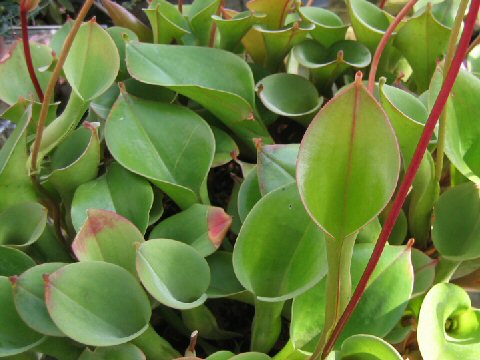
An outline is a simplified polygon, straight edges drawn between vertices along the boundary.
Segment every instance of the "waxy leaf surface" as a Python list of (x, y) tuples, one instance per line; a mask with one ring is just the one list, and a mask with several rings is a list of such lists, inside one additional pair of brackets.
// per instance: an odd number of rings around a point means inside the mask
[[(428, 360), (454, 360), (458, 359), (469, 360), (477, 360), (480, 356), (480, 341), (479, 320), (480, 316), (478, 312), (471, 309), (471, 301), (467, 293), (461, 288), (455, 285), (446, 283), (438, 283), (427, 294), (421, 306), (417, 329), (418, 333), (417, 337), (419, 346), (423, 359)], [(456, 324), (450, 328), (448, 322)]]
[(345, 25), (340, 17), (333, 12), (323, 8), (306, 6), (300, 8), (299, 12), (303, 19), (314, 24), (315, 28), (310, 32), (313, 39), (326, 47), (328, 47), (339, 41), (344, 40), (348, 26)]
[(137, 271), (141, 281), (150, 294), (161, 303), (170, 307), (178, 309), (189, 309), (194, 308), (202, 304), (206, 300), (207, 296), (205, 293), (210, 283), (210, 272), (207, 261), (194, 249), (190, 246), (175, 240), (165, 239), (154, 239), (143, 243), (138, 249), (137, 256)]
[(149, 237), (155, 239), (165, 238), (180, 241), (189, 245), (196, 249), (202, 256), (207, 256), (213, 253), (219, 248), (225, 237), (233, 219), (221, 208), (198, 204), (194, 204), (189, 208), (162, 221), (152, 230)]
[(216, 298), (223, 297), (239, 293), (245, 290), (239, 282), (234, 272), (232, 258), (232, 253), (224, 251), (218, 251), (206, 258), (206, 259), (210, 268), (211, 275), (211, 279), (207, 294), (209, 298)]
[(322, 103), (322, 99), (319, 95), (315, 86), (306, 79), (298, 75), (282, 73), (278, 73), (263, 78), (257, 85), (258, 96), (267, 109), (281, 116), (286, 116), (305, 124), (308, 124), (308, 122), (318, 110)]
[(144, 241), (143, 236), (137, 228), (129, 221), (115, 212), (97, 209), (89, 209), (87, 213), (87, 220), (80, 230), (72, 244), (72, 249), (76, 257), (81, 261), (104, 261), (118, 265), (129, 271), (132, 275), (136, 276), (136, 270), (135, 266), (136, 256), (136, 250), (135, 245)]
[(147, 329), (151, 314), (150, 304), (148, 298), (143, 289), (134, 277), (127, 271), (119, 266), (105, 262), (87, 261), (68, 265), (47, 276), (45, 280), (47, 309), (52, 319), (59, 329), (72, 339), (81, 343), (94, 346), (110, 346), (125, 343), (137, 337)]
[(3, 321), (0, 321), (0, 357), (4, 357), (19, 354), (32, 348), (39, 344), (45, 340), (44, 336), (34, 331), (24, 323), (16, 311), (13, 298), (13, 292), (12, 285), (8, 278), (0, 275), (0, 317)]
[(0, 257), (3, 261), (0, 261), (0, 276), (4, 276), (8, 277), (10, 276), (19, 275), (31, 267), (35, 266), (35, 262), (27, 255), (23, 252), (19, 250), (10, 247), (4, 246), (0, 246)]
[(431, 11), (431, 7), (428, 7), (418, 15), (408, 19), (398, 32), (394, 44), (406, 58), (413, 70), (413, 76), (417, 85), (418, 92), (422, 92), (428, 89), (433, 74), (438, 60), (446, 50), (450, 35), (450, 29), (439, 22), (434, 18)]
[(86, 349), (82, 354), (78, 360), (146, 360), (146, 358), (142, 351), (139, 348), (132, 344), (122, 344), (117, 346), (107, 347), (98, 347), (93, 351)]
[(369, 335), (362, 334), (352, 336), (343, 342), (340, 350), (337, 354), (328, 356), (326, 360), (348, 360), (352, 359), (359, 360), (400, 360), (404, 358), (397, 352), (393, 346), (380, 338)]
[(262, 146), (258, 149), (257, 164), (258, 182), (261, 194), (264, 195), (282, 186), (285, 186), (292, 182), (295, 182), (295, 177), (296, 165), (299, 149), (299, 144), (277, 144), (275, 145), (268, 145)]
[(279, 301), (288, 299), (306, 291), (317, 283), (326, 273), (327, 269), (324, 236), (307, 214), (302, 204), (295, 184), (290, 184), (269, 193), (259, 201), (248, 215), (242, 227), (236, 242), (233, 257), (233, 262), (236, 275), (242, 285), (261, 300), (266, 301)]
[(42, 234), (45, 228), (47, 220), (47, 209), (38, 203), (29, 202), (25, 203), (21, 203), (10, 207), (0, 213), (0, 245), (21, 246), (27, 246), (35, 242)]
[(121, 215), (131, 221), (142, 233), (146, 230), (149, 220), (149, 212), (152, 207), (154, 195), (151, 185), (143, 178), (130, 172), (118, 164), (113, 162), (108, 168), (106, 174), (94, 180), (80, 186), (75, 193), (72, 204), (71, 213), (73, 225), (78, 232), (87, 218), (87, 213), (88, 209), (101, 209), (113, 211)]
[[(261, 136), (267, 143), (272, 141), (265, 127), (255, 115), (255, 101), (253, 77), (251, 71), (246, 62), (233, 54), (222, 50), (200, 47), (143, 44), (132, 42), (127, 45), (127, 64), (130, 74), (139, 81), (151, 84), (164, 86), (190, 98), (199, 103), (211, 112), (231, 130), (246, 147), (252, 151), (255, 149), (250, 139)], [(183, 69), (190, 69), (187, 74)]]
[(103, 28), (94, 21), (90, 21), (82, 24), (76, 36), (64, 65), (64, 71), (67, 79), (73, 89), (83, 100), (87, 101), (91, 100), (105, 92), (111, 86), (117, 75), (120, 67), (120, 60), (118, 51), (114, 41)]
[(37, 197), (30, 178), (28, 175), (26, 166), (27, 160), (26, 143), (27, 129), (31, 116), (31, 110), (29, 107), (24, 113), (14, 130), (0, 150), (0, 212), (13, 205), (24, 202), (35, 201)]
[(71, 202), (75, 189), (82, 184), (94, 179), (97, 175), (97, 171), (100, 164), (101, 151), (100, 148), (100, 140), (96, 128), (92, 123), (84, 122), (82, 127), (77, 128), (67, 139), (60, 144), (52, 155), (51, 162), (53, 170), (48, 179), (48, 180), (58, 191), (67, 205)]
[(61, 337), (65, 336), (53, 322), (47, 310), (45, 299), (45, 289), (43, 275), (52, 273), (64, 266), (64, 263), (45, 263), (33, 267), (22, 273), (19, 277), (15, 279), (14, 292), (14, 297), (15, 305), (19, 315), (28, 326), (40, 333), (50, 336)]
[(436, 248), (442, 256), (451, 260), (469, 260), (480, 257), (480, 190), (477, 185), (469, 182), (450, 189), (441, 195), (434, 209), (434, 221), (432, 231), (432, 238)]
[[(112, 110), (106, 124), (105, 134), (107, 145), (114, 158), (125, 168), (150, 180), (175, 201), (181, 208), (186, 208), (195, 203), (207, 200), (206, 187), (206, 177), (212, 163), (214, 154), (215, 141), (211, 130), (204, 120), (191, 110), (180, 106), (142, 100), (122, 93)], [(131, 134), (127, 139), (124, 134)]]
[(394, 132), (385, 114), (374, 98), (369, 94), (358, 77), (355, 82), (337, 95), (320, 111), (310, 125), (301, 143), (297, 169), (297, 181), (301, 197), (311, 217), (331, 236), (340, 241), (361, 228), (377, 215), (386, 205), (396, 187), (400, 163), (399, 151)]
[[(402, 316), (413, 289), (413, 271), (410, 256), (410, 250), (402, 246), (387, 246), (367, 286), (365, 292), (351, 318), (341, 335), (337, 344), (340, 345), (345, 338), (357, 334), (368, 334), (383, 337), (390, 332)], [(324, 278), (320, 283), (304, 294), (294, 299), (292, 311), (292, 322), (290, 333), (295, 348), (312, 351), (324, 326), (325, 319), (324, 308), (326, 301), (326, 282)], [(353, 288), (357, 285), (373, 251), (374, 244), (357, 244), (354, 249), (351, 268), (352, 284)]]
[[(22, 41), (18, 40), (8, 56), (3, 62), (0, 62), (0, 99), (10, 105), (16, 103), (20, 97), (28, 98), (32, 97), (37, 101), (39, 100), (32, 82), (26, 65)], [(45, 89), (51, 76), (51, 72), (44, 70), (52, 64), (53, 59), (51, 51), (47, 46), (38, 44), (30, 43), (30, 47), (34, 69), (42, 89)]]

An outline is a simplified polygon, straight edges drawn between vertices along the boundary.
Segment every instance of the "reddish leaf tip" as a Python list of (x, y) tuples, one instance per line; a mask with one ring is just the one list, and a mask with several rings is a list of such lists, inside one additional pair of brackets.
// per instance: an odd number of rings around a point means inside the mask
[(232, 160), (236, 161), (238, 160), (238, 156), (239, 154), (238, 150), (234, 150), (230, 152), (230, 157), (231, 155)]
[(253, 138), (253, 141), (255, 145), (258, 152), (261, 152), (263, 148), (264, 143), (262, 138)]
[(192, 352), (190, 353), (195, 353), (195, 351), (198, 335), (199, 334), (198, 330), (195, 330), (191, 333), (190, 338), (190, 342), (187, 351)]
[(210, 240), (216, 249), (220, 246), (230, 227), (232, 223), (232, 217), (225, 212), (222, 208), (216, 207), (212, 207), (208, 212), (207, 224), (208, 228), (208, 235)]
[(414, 238), (410, 238), (407, 243), (406, 246), (407, 250), (409, 250), (413, 247), (415, 243), (415, 239)]
[(260, 84), (258, 85), (256, 90), (258, 95), (260, 95), (260, 94), (264, 89), (264, 85), (262, 84)]
[(355, 84), (358, 86), (362, 85), (363, 75), (364, 74), (360, 71), (357, 71), (355, 75)]
[(86, 121), (84, 121), (82, 125), (85, 128), (93, 132), (95, 132), (97, 127), (96, 125), (90, 122)]
[(14, 276), (10, 276), (9, 279), (12, 285), (15, 287), (19, 277), (16, 275), (12, 275)]
[(344, 54), (343, 50), (339, 50), (337, 54), (337, 62), (343, 62), (344, 60)]
[(127, 92), (124, 82), (118, 82), (118, 87), (119, 85), (120, 92), (122, 95), (126, 95), (127, 93)]
[(250, 112), (245, 119), (246, 120), (250, 121), (254, 121), (255, 120), (255, 116), (253, 112)]

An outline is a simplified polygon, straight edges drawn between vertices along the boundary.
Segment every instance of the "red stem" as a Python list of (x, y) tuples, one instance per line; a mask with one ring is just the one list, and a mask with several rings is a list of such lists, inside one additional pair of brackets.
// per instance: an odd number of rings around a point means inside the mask
[(403, 19), (409, 12), (413, 7), (418, 0), (410, 0), (397, 15), (393, 22), (392, 22), (383, 36), (376, 50), (372, 61), (371, 68), (369, 76), (368, 84), (368, 88), (369, 92), (373, 94), (375, 83), (375, 79), (377, 71), (381, 56), (384, 50), (394, 31)]
[(178, 9), (181, 14), (183, 13), (183, 0), (178, 0)]
[(469, 44), (470, 39), (474, 30), (475, 23), (480, 5), (480, 0), (472, 0), (462, 36), (458, 45), (457, 50), (439, 94), (430, 114), (410, 165), (402, 182), (393, 204), (392, 209), (384, 225), (378, 241), (375, 247), (371, 257), (350, 301), (332, 333), (327, 343), (322, 355), (322, 360), (328, 355), (348, 321), (360, 300), (366, 288), (368, 282), (379, 260), (388, 239), (393, 229), (409, 190), (412, 184), (440, 116), (445, 106), (458, 74)]
[(29, 44), (28, 23), (27, 16), (29, 11), (24, 6), (20, 6), (20, 13), (22, 36), (22, 40), (25, 60), (26, 64), (31, 80), (36, 92), (40, 102), (43, 102), (44, 95), (34, 69), (30, 48)]
[(381, 9), (385, 9), (384, 8), (387, 2), (387, 0), (381, 0), (380, 5), (379, 3), (379, 8)]

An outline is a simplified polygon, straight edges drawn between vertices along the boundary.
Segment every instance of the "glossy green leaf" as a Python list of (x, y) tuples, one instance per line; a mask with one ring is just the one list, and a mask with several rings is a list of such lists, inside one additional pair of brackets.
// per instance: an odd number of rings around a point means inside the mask
[(348, 360), (352, 359), (359, 360), (400, 360), (404, 358), (397, 352), (393, 346), (380, 338), (374, 336), (361, 334), (363, 335), (354, 335), (344, 341), (339, 352), (339, 357), (334, 359), (343, 360)]
[[(89, 102), (82, 99), (77, 95), (75, 91), (72, 91), (68, 101), (62, 113), (47, 126), (45, 128), (40, 146), (37, 167), (39, 168), (44, 157), (66, 138), (72, 131), (74, 131), (88, 107)], [(28, 162), (31, 162), (30, 157)]]
[(74, 21), (71, 19), (67, 19), (65, 23), (54, 33), (50, 42), (50, 46), (58, 57), (61, 53), (66, 38), (70, 32), (73, 26)]
[(152, 239), (159, 238), (172, 239), (188, 244), (198, 251), (203, 256), (208, 256), (217, 250), (222, 243), (229, 229), (233, 219), (221, 208), (198, 204), (194, 204), (189, 208), (162, 221), (152, 230), (149, 236)]
[(301, 201), (295, 184), (291, 184), (269, 193), (259, 201), (248, 215), (242, 227), (236, 242), (233, 257), (233, 262), (236, 275), (242, 285), (248, 290), (256, 295), (259, 300), (268, 301), (282, 301), (293, 297), (304, 292), (313, 286), (325, 275), (327, 270), (325, 245), (323, 233), (316, 226), (306, 213)]
[(246, 352), (248, 353), (244, 353), (237, 355), (236, 355), (230, 358), (230, 360), (267, 360), (272, 359), (267, 355), (262, 353), (256, 352)]
[(207, 357), (207, 360), (227, 360), (235, 356), (235, 354), (229, 351), (218, 351)]
[(265, 195), (274, 190), (282, 186), (285, 186), (292, 182), (295, 182), (295, 175), (296, 165), (299, 149), (299, 144), (277, 144), (275, 145), (270, 145), (260, 146), (258, 149), (257, 162), (258, 182), (261, 194)]
[[(127, 47), (127, 63), (130, 74), (138, 80), (151, 84), (164, 86), (180, 93), (199, 103), (212, 113), (229, 128), (251, 152), (255, 149), (250, 139), (257, 137), (263, 138), (267, 144), (272, 141), (265, 127), (256, 116), (254, 107), (255, 101), (253, 77), (250, 69), (246, 63), (238, 57), (223, 50), (200, 47), (141, 44), (132, 41)], [(186, 77), (184, 69), (191, 69)]]
[(136, 80), (136, 79), (131, 78), (124, 81), (125, 88), (128, 94), (135, 96), (139, 98), (147, 100), (158, 101), (168, 103), (173, 103), (177, 97), (177, 93), (167, 88), (159, 86), (147, 84)]
[[(392, 16), (375, 5), (366, 0), (347, 0), (347, 6), (356, 39), (366, 46), (370, 51), (373, 55), (380, 41), (388, 27), (393, 20)], [(391, 69), (395, 67), (398, 57), (395, 53), (396, 49), (393, 48), (392, 44), (397, 33), (394, 33), (388, 43), (383, 53), (381, 63), (380, 61), (379, 69), (387, 68)]]
[(241, 184), (239, 189), (238, 196), (238, 212), (241, 222), (243, 223), (248, 214), (256, 203), (260, 200), (262, 196), (260, 190), (259, 183), (256, 166), (255, 165), (255, 169), (248, 173)]
[(187, 21), (178, 10), (178, 7), (164, 0), (154, 0), (149, 5), (148, 9), (144, 9), (152, 27), (154, 44), (169, 44), (174, 40), (180, 43), (183, 36), (190, 33), (189, 25)]
[(27, 246), (35, 242), (42, 234), (45, 228), (47, 220), (47, 209), (38, 203), (28, 202), (12, 206), (0, 213), (0, 245), (19, 246)]
[[(1, 114), (1, 117), (10, 121), (17, 125), (21, 120), (23, 115), (30, 105), (31, 107), (32, 117), (28, 125), (27, 136), (27, 142), (31, 142), (30, 141), (36, 131), (36, 128), (41, 109), (41, 103), (39, 102), (32, 101), (21, 98), (21, 99), (11, 106)], [(47, 118), (45, 123), (48, 125), (57, 117), (57, 110), (59, 103), (51, 103), (48, 108)]]
[(476, 45), (470, 52), (467, 57), (467, 67), (470, 72), (474, 74), (478, 77), (480, 74), (480, 46)]
[(220, 38), (219, 43), (219, 47), (228, 51), (234, 51), (241, 45), (241, 40), (244, 36), (251, 28), (254, 25), (262, 21), (266, 14), (258, 14), (247, 11), (246, 12), (242, 12), (235, 15), (228, 20), (214, 14), (212, 17), (217, 27)]
[(144, 241), (143, 236), (140, 232), (133, 224), (123, 217), (111, 211), (96, 209), (89, 209), (87, 212), (87, 218), (85, 223), (79, 231), (72, 244), (72, 250), (79, 261), (104, 261), (118, 265), (129, 271), (132, 275), (136, 276), (136, 269), (135, 265), (136, 257), (136, 244)]
[(479, 321), (480, 317), (477, 311), (471, 310), (471, 302), (467, 293), (461, 288), (453, 284), (441, 283), (434, 286), (427, 294), (422, 304), (418, 321), (417, 336), (419, 346), (423, 359), (428, 360), (435, 360), (439, 359), (446, 360), (462, 359), (467, 360), (474, 360), (480, 358), (480, 340)]
[(212, 167), (216, 167), (224, 165), (231, 161), (233, 154), (238, 154), (239, 150), (237, 145), (230, 135), (223, 131), (215, 127), (211, 126), (212, 131), (215, 139), (215, 153), (212, 165)]
[(61, 195), (66, 204), (70, 204), (71, 200), (76, 189), (81, 185), (96, 178), (101, 156), (100, 141), (98, 135), (96, 125), (84, 121), (83, 126), (78, 128), (66, 139), (58, 146), (52, 155), (51, 164), (53, 171), (47, 179)]
[(37, 198), (33, 185), (27, 171), (26, 165), (27, 161), (26, 144), (26, 133), (29, 122), (31, 118), (31, 108), (29, 107), (23, 114), (16, 126), (14, 130), (0, 150), (0, 212), (11, 206), (19, 203), (32, 201), (35, 202)]
[(19, 250), (5, 246), (0, 246), (0, 259), (3, 261), (0, 261), (0, 276), (4, 276), (8, 277), (10, 276), (19, 275), (31, 267), (35, 266), (35, 262), (27, 255), (23, 252)]
[[(122, 94), (114, 105), (106, 124), (105, 135), (108, 148), (115, 159), (123, 166), (129, 170), (149, 179), (184, 209), (195, 203), (207, 200), (206, 187), (206, 177), (213, 160), (215, 143), (212, 131), (202, 118), (192, 111), (184, 107), (156, 102), (151, 102), (132, 97), (126, 94)], [(128, 132), (129, 138), (124, 137)]]
[(221, 0), (195, 0), (192, 4), (188, 16), (189, 21), (192, 31), (195, 36), (196, 40), (196, 44), (200, 46), (208, 46), (210, 41), (212, 26), (213, 21), (212, 16), (217, 13), (221, 2)]
[(119, 87), (114, 83), (108, 90), (98, 97), (93, 100), (89, 105), (89, 118), (94, 114), (96, 119), (101, 119), (103, 123), (107, 118), (111, 110), (111, 109), (119, 94)]
[(113, 211), (132, 221), (143, 234), (148, 226), (149, 218), (149, 213), (153, 203), (153, 193), (151, 185), (144, 179), (128, 171), (117, 163), (113, 163), (108, 168), (106, 174), (92, 181), (82, 185), (76, 190), (72, 203), (71, 214), (73, 225), (78, 232), (87, 218), (87, 209), (101, 209)]
[[(265, 58), (261, 65), (262, 65), (267, 69), (271, 71), (277, 71), (281, 65), (283, 60), (292, 48), (303, 41), (314, 27), (314, 25), (297, 22), (285, 28), (277, 30), (271, 30), (266, 27), (261, 25), (257, 25), (252, 28), (252, 31), (258, 32), (263, 40), (263, 45), (265, 48)], [(250, 50), (246, 45), (247, 51)]]
[(438, 184), (435, 178), (435, 163), (430, 153), (426, 152), (416, 176), (412, 185), (408, 210), (408, 224), (411, 235), (415, 238), (417, 243), (421, 248), (425, 248), (430, 237), (431, 227), (431, 221), (434, 204), (438, 197)]
[(391, 122), (395, 130), (399, 144), (403, 159), (403, 166), (405, 170), (410, 163), (417, 144), (423, 130), (428, 114), (426, 107), (422, 104), (420, 100), (412, 94), (399, 88), (388, 85), (386, 85), (384, 81), (380, 81), (379, 91), (381, 103)]
[(146, 360), (146, 358), (142, 351), (139, 348), (132, 344), (122, 344), (117, 346), (107, 347), (98, 347), (93, 351), (86, 349), (79, 358), (78, 360)]
[(201, 305), (193, 309), (183, 310), (182, 313), (182, 319), (184, 323), (191, 332), (197, 330), (202, 338), (213, 340), (223, 340), (238, 337), (240, 334), (233, 332), (224, 330), (220, 328), (214, 315), (205, 305)]
[(144, 291), (133, 276), (124, 269), (116, 265), (104, 262), (88, 261), (68, 265), (45, 277), (46, 301), (48, 311), (52, 319), (59, 329), (73, 340), (92, 346), (110, 346), (125, 343), (137, 337), (147, 329), (151, 314), (150, 303)]
[[(29, 98), (33, 97), (34, 100), (39, 100), (29, 75), (25, 60), (23, 49), (23, 43), (19, 40), (14, 45), (10, 52), (8, 57), (0, 63), (0, 100), (10, 105), (16, 103), (20, 97)], [(30, 43), (30, 47), (34, 69), (42, 89), (45, 89), (51, 76), (51, 72), (44, 70), (50, 66), (53, 60), (50, 48), (44, 45)]]
[(343, 23), (342, 19), (333, 12), (323, 8), (306, 6), (300, 8), (299, 12), (303, 19), (314, 24), (315, 28), (311, 32), (312, 38), (324, 46), (328, 47), (339, 41), (344, 40), (348, 26)]
[(469, 260), (480, 257), (480, 190), (477, 184), (470, 183), (464, 183), (448, 190), (440, 196), (434, 209), (434, 219), (432, 231), (432, 237), (435, 247), (442, 256), (451, 260), (458, 260), (460, 261)]
[(257, 92), (260, 99), (267, 109), (279, 115), (289, 117), (303, 124), (308, 124), (320, 107), (323, 99), (319, 95), (317, 90), (313, 84), (303, 77), (295, 74), (277, 73), (262, 79), (257, 85)]
[(126, 65), (126, 41), (132, 40), (137, 41), (138, 37), (132, 30), (122, 27), (114, 26), (106, 29), (106, 30), (114, 42), (117, 48), (119, 56), (120, 65), (118, 74), (116, 78), (117, 82), (128, 78), (129, 76)]
[(153, 188), (154, 198), (152, 206), (149, 213), (149, 220), (148, 225), (152, 225), (159, 221), (162, 216), (164, 212), (164, 206), (163, 201), (165, 197), (163, 192), (162, 192), (157, 188)]
[(206, 258), (206, 259), (210, 268), (211, 275), (211, 279), (209, 287), (207, 290), (207, 294), (209, 298), (216, 298), (230, 296), (241, 292), (245, 290), (239, 282), (234, 272), (232, 258), (232, 253), (224, 251), (218, 251)]
[(309, 70), (311, 79), (317, 87), (322, 90), (327, 89), (332, 85), (334, 81), (348, 69), (352, 67), (358, 69), (363, 68), (369, 65), (371, 60), (371, 55), (367, 47), (358, 41), (345, 40), (338, 42), (327, 48), (312, 40), (307, 40), (294, 47), (293, 51), (293, 55), (301, 66)]
[(441, 0), (419, 0), (414, 6), (414, 12), (421, 12), (425, 8), (432, 5), (432, 12), (434, 17), (440, 22), (444, 25), (451, 28), (453, 25), (461, 0), (451, 0), (447, 1)]
[(102, 3), (113, 22), (117, 26), (126, 28), (131, 30), (136, 33), (140, 41), (144, 41), (149, 42), (152, 40), (152, 30), (121, 5), (116, 3), (111, 0), (102, 0)]
[(329, 235), (340, 241), (361, 228), (377, 215), (386, 205), (395, 190), (400, 164), (399, 152), (394, 132), (384, 112), (362, 83), (358, 77), (355, 83), (348, 87), (322, 108), (307, 130), (301, 144), (297, 168), (297, 180), (302, 200), (310, 215)]
[(189, 309), (194, 308), (202, 304), (206, 300), (207, 296), (205, 293), (210, 283), (210, 271), (206, 260), (194, 249), (190, 246), (180, 242), (168, 239), (154, 239), (143, 243), (138, 249), (137, 256), (137, 271), (142, 283), (150, 294), (161, 303), (170, 307), (178, 309)]
[[(337, 342), (338, 346), (349, 336), (359, 334), (368, 334), (382, 337), (388, 334), (402, 317), (413, 289), (413, 272), (409, 249), (402, 246), (387, 246), (379, 262), (356, 309)], [(326, 282), (324, 278), (320, 283), (304, 294), (294, 299), (292, 311), (292, 324), (290, 330), (290, 335), (295, 348), (313, 351), (314, 347), (323, 328), (325, 319), (324, 308), (326, 300), (325, 288)], [(356, 244), (354, 250), (351, 269), (352, 287), (357, 285), (373, 251), (374, 244)]]
[(120, 67), (120, 60), (118, 51), (114, 41), (103, 28), (94, 21), (90, 21), (82, 24), (76, 36), (63, 68), (67, 79), (73, 89), (83, 100), (87, 101), (91, 100), (105, 92), (111, 86), (117, 75)]
[(364, 227), (360, 230), (355, 241), (357, 243), (376, 243), (378, 239), (381, 232), (382, 227), (378, 218), (375, 218)]
[(247, 8), (253, 12), (262, 13), (266, 15), (265, 19), (262, 21), (268, 28), (273, 30), (280, 29), (284, 26), (286, 17), (288, 11), (292, 6), (294, 2), (293, 0), (250, 0), (247, 4)]
[[(454, 166), (465, 176), (475, 183), (480, 183), (480, 153), (479, 149), (480, 139), (480, 126), (479, 122), (475, 120), (480, 116), (479, 108), (477, 105), (477, 95), (480, 94), (480, 79), (466, 71), (461, 69), (454, 86), (446, 109), (447, 118), (446, 141), (446, 146), (445, 153)], [(434, 93), (437, 91), (430, 91)]]
[(418, 92), (422, 92), (428, 89), (433, 74), (435, 70), (438, 59), (441, 58), (446, 49), (450, 35), (450, 29), (439, 22), (432, 15), (431, 7), (428, 7), (419, 14), (407, 20), (398, 32), (394, 44), (407, 59), (413, 71), (413, 77), (417, 86)]
[[(404, 211), (401, 210), (395, 225), (389, 238), (388, 243), (391, 245), (402, 245), (406, 238), (408, 231), (408, 221)], [(390, 210), (391, 204), (380, 214), (379, 219), (383, 227), (384, 222), (385, 222)]]
[(428, 256), (419, 250), (412, 248), (412, 263), (414, 271), (414, 285), (412, 294), (412, 298), (420, 295), (426, 293), (430, 289), (434, 282), (435, 274), (435, 267), (439, 260), (433, 260)]
[(14, 299), (16, 308), (19, 315), (27, 325), (39, 333), (50, 336), (61, 337), (66, 336), (57, 327), (53, 322), (48, 313), (45, 301), (45, 289), (43, 275), (52, 273), (64, 266), (64, 263), (46, 263), (32, 267), (24, 272), (14, 281)]
[(14, 305), (12, 285), (7, 277), (0, 276), (0, 317), (2, 320), (0, 323), (0, 357), (4, 357), (19, 354), (32, 348), (39, 344), (46, 339), (44, 336), (35, 332), (22, 321), (17, 312)]

